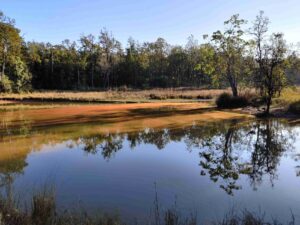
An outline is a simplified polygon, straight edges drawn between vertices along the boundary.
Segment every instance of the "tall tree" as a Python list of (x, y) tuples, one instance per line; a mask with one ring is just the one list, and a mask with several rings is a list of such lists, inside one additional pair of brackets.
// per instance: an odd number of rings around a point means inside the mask
[[(23, 42), (22, 38), (19, 33), (21, 32), (15, 27), (14, 20), (7, 17), (0, 11), (0, 66), (1, 64), (0, 75), (1, 89), (10, 90), (11, 88), (5, 85), (10, 85), (10, 82), (6, 82), (7, 81), (14, 81), (13, 89), (16, 91), (23, 91), (25, 87), (29, 88), (30, 85), (24, 85), (24, 83), (30, 83), (31, 77), (26, 64), (23, 61), (24, 56), (22, 50), (23, 46)], [(1, 81), (6, 81), (4, 83)]]
[(253, 27), (251, 33), (254, 37), (256, 45), (256, 61), (258, 65), (255, 76), (255, 82), (256, 86), (260, 91), (261, 95), (265, 101), (266, 105), (265, 113), (269, 114), (273, 98), (279, 95), (284, 87), (287, 83), (285, 71), (285, 55), (287, 52), (287, 46), (282, 33), (275, 33), (270, 36), (269, 39), (266, 39), (266, 35), (268, 30), (268, 18), (263, 15), (265, 14), (261, 11), (254, 22)]
[(90, 79), (90, 84), (92, 88), (94, 88), (94, 84), (95, 76), (96, 65), (100, 56), (100, 48), (98, 44), (96, 42), (96, 38), (91, 33), (90, 35), (84, 36), (83, 35), (80, 39), (81, 48), (81, 52), (87, 59), (89, 67)]
[(102, 52), (101, 56), (100, 63), (101, 70), (104, 75), (104, 86), (108, 88), (110, 88), (112, 76), (114, 71), (115, 66), (119, 60), (120, 56), (122, 55), (121, 44), (120, 42), (115, 39), (111, 33), (110, 33), (105, 29), (100, 31), (99, 42)]
[(220, 78), (224, 78), (228, 81), (232, 91), (233, 96), (238, 96), (238, 83), (243, 75), (240, 65), (244, 64), (243, 63), (243, 58), (245, 50), (247, 43), (243, 38), (244, 32), (241, 27), (247, 22), (243, 19), (240, 19), (238, 14), (232, 16), (229, 20), (225, 21), (224, 24), (226, 27), (224, 32), (218, 31), (214, 32), (212, 36), (212, 40), (216, 49), (217, 53), (219, 57), (218, 64), (218, 72), (221, 77)]
[(176, 87), (180, 86), (182, 82), (182, 80), (187, 73), (188, 69), (188, 60), (186, 51), (180, 46), (177, 46), (172, 48), (170, 53), (168, 56), (168, 67), (167, 72), (169, 76), (168, 82), (169, 86)]

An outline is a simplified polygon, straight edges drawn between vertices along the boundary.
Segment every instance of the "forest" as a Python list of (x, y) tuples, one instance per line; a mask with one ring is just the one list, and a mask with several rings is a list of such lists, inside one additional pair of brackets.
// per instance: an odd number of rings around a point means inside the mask
[(262, 10), (253, 21), (246, 21), (237, 14), (225, 21), (222, 29), (208, 35), (204, 35), (201, 43), (192, 35), (188, 37), (186, 46), (170, 45), (162, 37), (153, 42), (140, 42), (132, 38), (128, 39), (127, 47), (123, 48), (120, 42), (114, 38), (113, 34), (106, 29), (101, 29), (99, 35), (82, 35), (78, 41), (64, 40), (59, 44), (55, 44), (33, 41), (25, 41), (16, 25), (15, 21), (1, 12), (0, 17), (0, 92), (22, 92), (40, 89), (45, 90), (94, 90), (120, 88), (144, 89), (158, 87), (162, 88), (179, 87), (194, 87), (217, 88), (230, 87), (234, 96), (238, 96), (238, 91), (246, 86), (256, 88), (266, 95), (275, 95), (281, 91), (284, 86), (299, 82), (300, 59), (295, 45), (288, 45), (284, 39), (284, 33), (272, 33), (268, 31), (269, 20)]

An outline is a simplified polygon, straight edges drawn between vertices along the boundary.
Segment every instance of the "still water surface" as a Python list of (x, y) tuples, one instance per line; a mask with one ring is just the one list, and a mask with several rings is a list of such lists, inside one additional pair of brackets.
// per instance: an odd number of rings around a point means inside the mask
[(233, 207), (240, 210), (246, 208), (253, 212), (260, 211), (284, 221), (289, 220), (291, 209), (296, 215), (300, 214), (300, 138), (299, 127), (280, 120), (229, 120), (221, 122), (198, 123), (197, 120), (180, 127), (166, 126), (157, 128), (141, 127), (132, 131), (110, 131), (103, 128), (104, 124), (88, 123), (46, 127), (34, 127), (23, 118), (22, 126), (14, 127), (7, 127), (2, 124), (0, 144), (0, 168), (1, 186), (4, 193), (11, 191), (26, 199), (41, 186), (50, 184), (55, 187), (58, 206), (62, 209), (73, 207), (81, 207), (92, 212), (98, 210), (105, 212), (117, 212), (126, 220), (148, 217), (151, 213), (156, 190), (158, 195), (160, 206), (164, 208), (172, 207), (175, 201), (182, 214), (196, 211), (200, 221), (219, 219)]

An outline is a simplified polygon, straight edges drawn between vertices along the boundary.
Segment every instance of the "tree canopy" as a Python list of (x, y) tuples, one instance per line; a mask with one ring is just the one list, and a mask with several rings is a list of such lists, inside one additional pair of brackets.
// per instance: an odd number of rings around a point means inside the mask
[(139, 89), (157, 87), (198, 87), (217, 88), (230, 87), (234, 96), (238, 96), (239, 90), (245, 86), (257, 88), (269, 107), (273, 97), (279, 95), (283, 87), (292, 81), (300, 81), (298, 77), (300, 66), (300, 60), (296, 51), (289, 52), (282, 33), (268, 34), (269, 19), (261, 11), (252, 24), (252, 28), (246, 27), (248, 23), (237, 14), (225, 21), (223, 31), (219, 30), (209, 35), (204, 35), (204, 41), (200, 45), (193, 35), (189, 37), (185, 46), (171, 45), (164, 39), (159, 37), (155, 41), (141, 43), (132, 38), (128, 39), (127, 47), (123, 48), (120, 42), (106, 29), (101, 29), (98, 35), (82, 35), (78, 41), (65, 40), (58, 44), (38, 42), (25, 42), (20, 35), (20, 30), (16, 28), (14, 20), (0, 12), (0, 91), (12, 91), (19, 92), (34, 89), (90, 90), (107, 89), (125, 86)]

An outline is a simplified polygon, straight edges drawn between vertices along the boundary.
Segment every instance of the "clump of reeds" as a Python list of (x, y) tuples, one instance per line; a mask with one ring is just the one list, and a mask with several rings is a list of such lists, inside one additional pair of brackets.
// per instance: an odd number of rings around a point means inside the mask
[[(55, 199), (55, 193), (52, 189), (34, 194), (32, 198), (32, 203), (30, 209), (21, 210), (16, 202), (13, 201), (11, 197), (4, 198), (3, 196), (0, 196), (0, 225), (124, 225), (125, 223), (121, 221), (118, 215), (106, 214), (98, 214), (101, 216), (89, 216), (88, 212), (82, 211), (76, 211), (66, 210), (62, 212), (58, 212)], [(178, 208), (175, 200), (175, 205), (170, 208), (162, 209), (159, 203), (157, 193), (156, 191), (154, 203), (154, 214), (147, 220), (133, 223), (136, 225), (140, 224), (155, 225), (200, 225), (197, 220), (197, 213), (192, 213), (188, 216), (182, 216), (181, 212)], [(266, 218), (264, 213), (258, 214), (252, 213), (246, 210), (241, 212), (237, 210), (231, 210), (230, 213), (226, 214), (222, 220), (218, 221), (213, 221), (204, 224), (223, 225), (284, 225), (274, 219), (270, 223)], [(291, 220), (286, 225), (293, 225), (297, 224), (293, 213), (291, 213)]]

